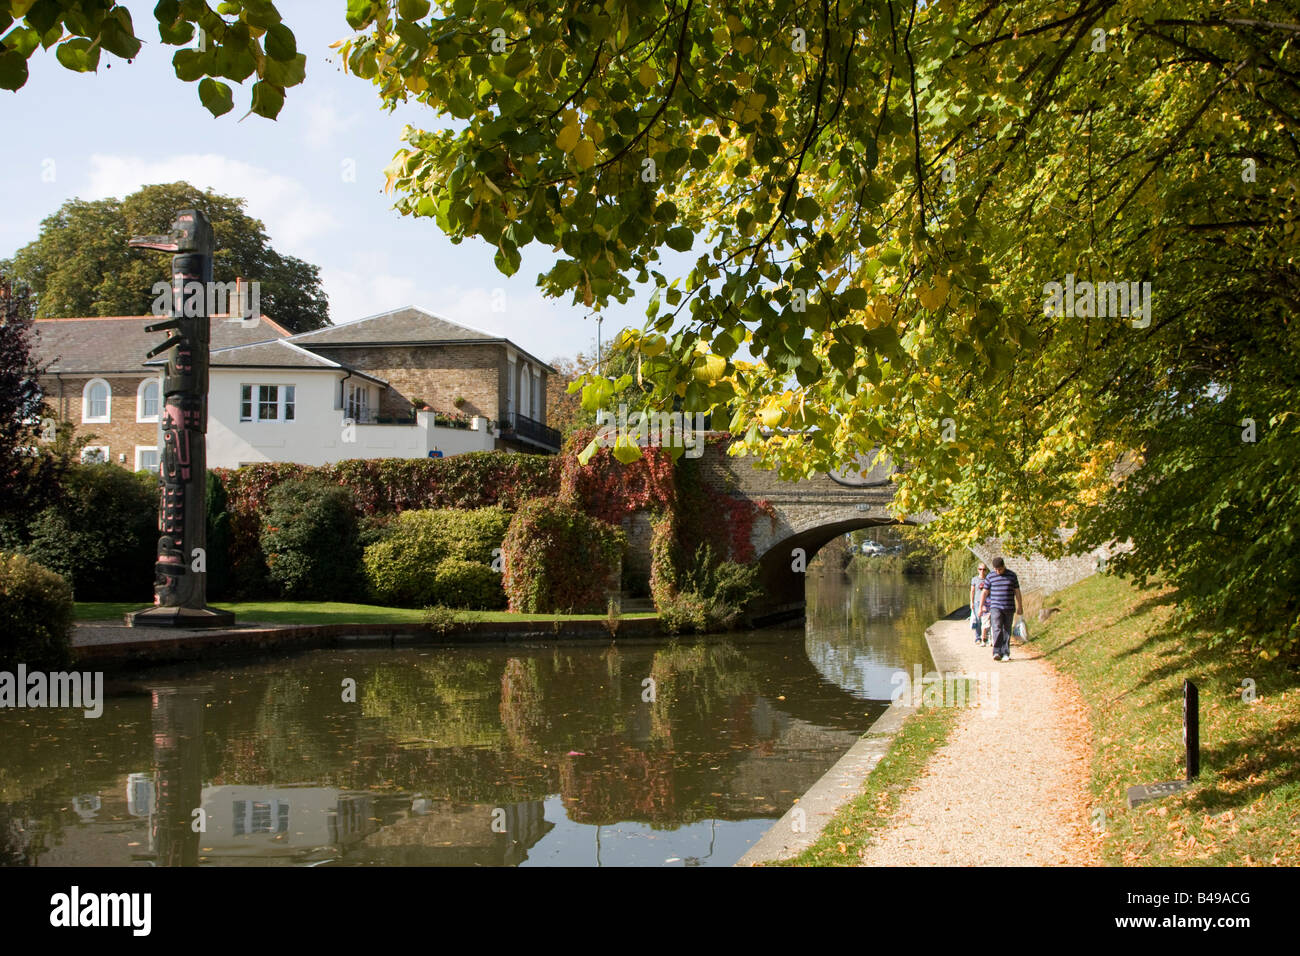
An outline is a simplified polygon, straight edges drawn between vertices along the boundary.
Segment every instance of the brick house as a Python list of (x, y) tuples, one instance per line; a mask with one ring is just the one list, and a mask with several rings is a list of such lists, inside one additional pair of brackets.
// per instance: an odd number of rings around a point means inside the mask
[(405, 413), (412, 403), (427, 404), (440, 411), (453, 410), (469, 416), (482, 416), (499, 424), (500, 448), (534, 453), (559, 451), (560, 434), (546, 426), (547, 379), (555, 370), (508, 340), (472, 330), (410, 306), (293, 336), (290, 341), (313, 352), (383, 378), (390, 386), (381, 397), (380, 415)]
[[(348, 458), (438, 456), (493, 449), (548, 454), (559, 450), (559, 434), (545, 425), (546, 378), (554, 370), (505, 339), (489, 336), (410, 307), (295, 336), (265, 316), (255, 323), (216, 315), (211, 320), (208, 465), (229, 468), (257, 461), (292, 461), (316, 465)], [(157, 316), (37, 320), (34, 351), (43, 367), (41, 386), (58, 419), (95, 436), (83, 453), (137, 470), (156, 470), (160, 445), (158, 425), (163, 357), (145, 362), (145, 355), (162, 337), (144, 330)]]

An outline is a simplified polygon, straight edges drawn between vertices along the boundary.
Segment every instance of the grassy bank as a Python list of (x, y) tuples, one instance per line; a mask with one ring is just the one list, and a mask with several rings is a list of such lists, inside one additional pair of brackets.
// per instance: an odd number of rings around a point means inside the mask
[[(1138, 591), (1125, 581), (1097, 575), (1060, 593), (1060, 611), (1034, 633), (1034, 642), (1056, 666), (1075, 677), (1089, 706), (1094, 738), (1092, 791), (1095, 824), (1104, 825), (1103, 858), (1110, 865), (1300, 865), (1300, 674), (1287, 662), (1265, 662), (1243, 650), (1209, 647), (1213, 632), (1171, 624), (1177, 594), (1168, 589)], [(1196, 684), (1200, 691), (1201, 775), (1189, 791), (1128, 810), (1125, 799), (1128, 786), (1183, 777), (1182, 683), (1185, 678)], [(1252, 681), (1256, 700), (1250, 704), (1245, 698), (1246, 681)]]
[[(257, 601), (214, 604), (216, 608), (234, 612), (238, 623), (297, 624), (422, 623), (425, 614), (424, 610), (335, 602)], [(519, 614), (508, 612), (458, 611), (456, 621), (485, 621), (490, 622), (576, 620), (606, 620), (607, 614), (575, 614), (571, 615)], [(77, 621), (121, 621), (123, 614), (140, 609), (143, 605), (138, 602), (76, 602), (75, 611)], [(652, 612), (622, 614), (621, 619), (627, 620), (654, 617)]]
[(922, 708), (906, 719), (888, 752), (869, 774), (859, 795), (842, 806), (815, 842), (799, 855), (789, 860), (769, 865), (788, 866), (853, 866), (859, 864), (860, 856), (877, 831), (886, 825), (897, 808), (903, 793), (916, 781), (929, 758), (943, 746), (956, 723), (960, 710), (952, 707)]

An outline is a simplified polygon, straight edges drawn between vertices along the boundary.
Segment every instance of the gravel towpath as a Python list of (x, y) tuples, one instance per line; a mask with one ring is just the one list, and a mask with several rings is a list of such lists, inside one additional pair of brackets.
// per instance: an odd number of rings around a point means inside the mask
[(993, 662), (990, 648), (977, 646), (966, 621), (943, 620), (932, 627), (930, 639), (937, 658), (967, 674), (997, 675), (996, 696), (977, 707), (964, 707), (946, 745), (932, 758), (915, 785), (904, 794), (894, 818), (865, 851), (862, 865), (1002, 866), (1007, 865), (1100, 865), (1097, 843), (1091, 829), (1088, 787), (1091, 740), (1085, 705), (1073, 680), (1055, 669), (1033, 644), (1013, 646), (1009, 662)]

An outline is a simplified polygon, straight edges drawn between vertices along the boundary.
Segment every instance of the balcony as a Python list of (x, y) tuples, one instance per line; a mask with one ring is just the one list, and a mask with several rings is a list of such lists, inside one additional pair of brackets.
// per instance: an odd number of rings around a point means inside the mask
[(552, 452), (559, 452), (562, 441), (560, 432), (524, 415), (516, 413), (508, 413), (500, 423), (501, 437), (505, 439), (513, 439), (530, 443)]

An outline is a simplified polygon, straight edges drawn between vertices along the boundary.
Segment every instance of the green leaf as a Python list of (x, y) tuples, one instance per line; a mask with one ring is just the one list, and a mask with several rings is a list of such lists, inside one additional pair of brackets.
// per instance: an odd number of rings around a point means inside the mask
[(816, 200), (808, 196), (803, 196), (795, 203), (795, 213), (801, 219), (808, 222), (815, 220), (820, 213), (820, 207)]
[(829, 359), (832, 366), (839, 371), (846, 372), (852, 367), (856, 357), (856, 353), (852, 346), (846, 343), (837, 341), (829, 347)]
[(208, 74), (210, 61), (208, 53), (190, 49), (182, 49), (175, 53), (172, 60), (176, 76), (186, 82), (192, 82)]
[(124, 59), (133, 59), (138, 53), (141, 47), (141, 41), (135, 37), (133, 26), (129, 11), (124, 7), (119, 6), (103, 21), (99, 39), (100, 45), (109, 52)]
[(16, 51), (6, 51), (0, 54), (0, 89), (9, 90), (18, 90), (25, 84), (28, 78), (27, 59)]
[(215, 117), (223, 115), (233, 109), (233, 95), (231, 89), (226, 83), (209, 78), (205, 78), (200, 81), (198, 89), (201, 102)]
[(259, 81), (253, 85), (251, 111), (269, 119), (275, 119), (283, 106), (284, 100), (284, 90), (266, 81)]
[(346, 17), (347, 23), (355, 30), (360, 30), (371, 22), (374, 18), (376, 13), (374, 0), (347, 0)]
[(405, 20), (420, 20), (429, 14), (431, 5), (429, 0), (398, 0), (398, 16)]
[(518, 270), (521, 262), (521, 257), (514, 243), (503, 237), (494, 260), (499, 271), (508, 276), (515, 274)]
[(265, 51), (269, 56), (276, 60), (283, 61), (293, 60), (297, 55), (296, 40), (291, 30), (282, 24), (276, 24), (268, 28), (263, 40)]
[(666, 232), (665, 241), (669, 247), (676, 251), (683, 252), (690, 250), (694, 240), (694, 234), (688, 227), (674, 227)]
[(28, 57), (40, 44), (40, 35), (37, 31), (22, 25), (18, 25), (0, 40), (8, 51), (14, 51), (24, 58)]
[(597, 451), (599, 450), (600, 446), (597, 440), (594, 437), (583, 449), (577, 456), (578, 463), (583, 466), (586, 466)]
[(300, 84), (305, 78), (305, 68), (306, 58), (305, 54), (299, 53), (292, 60), (283, 62), (278, 60), (268, 59), (265, 63), (263, 79), (282, 88), (288, 88)]
[(85, 72), (94, 71), (97, 67), (99, 55), (99, 46), (92, 47), (92, 40), (80, 37), (61, 42), (56, 51), (57, 60), (67, 69), (79, 72)]

